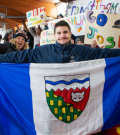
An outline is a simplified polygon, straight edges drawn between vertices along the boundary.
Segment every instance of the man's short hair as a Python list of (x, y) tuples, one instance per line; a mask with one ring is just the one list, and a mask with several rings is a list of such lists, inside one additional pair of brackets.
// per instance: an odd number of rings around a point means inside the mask
[(54, 34), (55, 32), (57, 27), (61, 26), (65, 26), (68, 27), (68, 28), (71, 33), (71, 29), (68, 23), (63, 20), (58, 22), (55, 24), (54, 30)]

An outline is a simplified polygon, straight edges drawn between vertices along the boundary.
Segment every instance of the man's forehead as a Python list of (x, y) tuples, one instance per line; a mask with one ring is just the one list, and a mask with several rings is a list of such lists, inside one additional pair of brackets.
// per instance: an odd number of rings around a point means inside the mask
[(56, 28), (56, 32), (58, 32), (69, 31), (69, 30), (67, 26), (59, 26)]

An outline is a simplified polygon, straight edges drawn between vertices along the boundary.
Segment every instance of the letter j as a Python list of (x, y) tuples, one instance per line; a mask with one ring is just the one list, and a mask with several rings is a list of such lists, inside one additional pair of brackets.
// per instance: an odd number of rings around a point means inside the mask
[(91, 39), (94, 37), (96, 31), (97, 33), (98, 31), (98, 30), (94, 28), (90, 27), (88, 28), (91, 29), (91, 34), (87, 34), (87, 36), (90, 40)]

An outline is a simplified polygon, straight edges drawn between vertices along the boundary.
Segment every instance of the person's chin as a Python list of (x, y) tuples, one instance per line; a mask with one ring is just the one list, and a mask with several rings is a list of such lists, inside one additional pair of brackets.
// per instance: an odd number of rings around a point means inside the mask
[(61, 45), (68, 45), (70, 43), (68, 42), (59, 42), (59, 41), (57, 42)]
[(24, 46), (20, 45), (17, 47), (21, 49), (21, 48)]

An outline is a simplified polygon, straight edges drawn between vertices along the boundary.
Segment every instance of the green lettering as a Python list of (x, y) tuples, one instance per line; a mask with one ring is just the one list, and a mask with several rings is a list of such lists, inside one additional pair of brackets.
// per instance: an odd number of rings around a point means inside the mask
[(36, 18), (29, 18), (29, 21), (33, 22), (31, 21), (36, 21), (38, 19)]
[(113, 41), (114, 39), (114, 37), (108, 37), (107, 40), (110, 44), (111, 42), (111, 45), (106, 45), (105, 48), (113, 48), (115, 45), (115, 41)]

